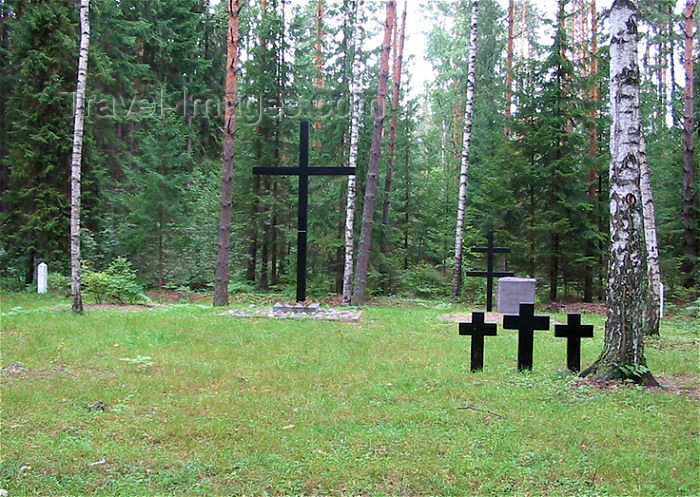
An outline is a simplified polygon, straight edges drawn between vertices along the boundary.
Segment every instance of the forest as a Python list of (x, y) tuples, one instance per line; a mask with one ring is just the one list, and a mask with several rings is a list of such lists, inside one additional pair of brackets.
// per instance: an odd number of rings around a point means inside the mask
[[(597, 6), (595, 0), (558, 0), (557, 16), (549, 20), (530, 0), (510, 0), (506, 9), (495, 0), (434, 0), (408, 9), (402, 0), (239, 1), (237, 93), (235, 111), (230, 258), (227, 292), (259, 290), (291, 293), (295, 282), (298, 183), (294, 176), (253, 176), (253, 166), (297, 165), (300, 120), (311, 122), (310, 164), (343, 167), (356, 162), (356, 177), (311, 177), (309, 184), (308, 272), (309, 294), (315, 298), (344, 293), (348, 191), (356, 191), (349, 249), (367, 258), (367, 295), (483, 298), (483, 280), (462, 277), (465, 270), (484, 268), (483, 256), (469, 252), (493, 229), (498, 244), (512, 247), (509, 256), (498, 263), (519, 276), (536, 277), (542, 300), (604, 300), (608, 251), (610, 133), (608, 5)], [(222, 153), (225, 138), (227, 37), (230, 1), (190, 0), (91, 0), (81, 187), (81, 239), (83, 267), (99, 272), (117, 260), (127, 260), (145, 287), (160, 290), (210, 290), (214, 289), (222, 189)], [(0, 267), (3, 286), (20, 289), (33, 283), (37, 263), (44, 261), (55, 275), (70, 275), (71, 158), (80, 34), (79, 11), (74, 0), (0, 0), (0, 220), (2, 232)], [(692, 91), (700, 85), (694, 0), (639, 0), (640, 79), (643, 128), (656, 223), (661, 274), (669, 296), (694, 299), (698, 291), (698, 154), (694, 154), (699, 104)], [(419, 23), (427, 34), (426, 54), (434, 76), (420, 86), (414, 82), (421, 63), (403, 52), (407, 23)], [(369, 182), (374, 183), (373, 208), (367, 215)], [(463, 196), (459, 185), (466, 159), (468, 167)]]

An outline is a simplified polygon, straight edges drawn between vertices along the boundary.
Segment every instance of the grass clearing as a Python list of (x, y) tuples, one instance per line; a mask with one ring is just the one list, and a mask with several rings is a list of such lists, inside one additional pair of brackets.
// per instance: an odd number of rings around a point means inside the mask
[[(0, 486), (13, 495), (221, 495), (225, 494), (390, 495), (697, 495), (699, 462), (698, 401), (680, 392), (645, 390), (633, 385), (600, 390), (558, 373), (566, 364), (566, 342), (549, 332), (536, 332), (533, 373), (516, 372), (517, 332), (500, 328), (498, 337), (486, 337), (484, 372), (469, 373), (469, 337), (459, 336), (457, 324), (437, 319), (443, 314), (467, 314), (471, 309), (424, 302), (366, 308), (360, 324), (329, 322), (232, 318), (206, 305), (186, 304), (159, 307), (143, 312), (95, 311), (79, 317), (70, 314), (68, 300), (47, 296), (3, 293), (2, 298), (2, 454)], [(652, 372), (697, 390), (699, 319), (664, 319), (661, 338), (650, 341), (647, 354)], [(591, 364), (601, 349), (603, 317), (586, 314), (582, 322), (596, 325), (596, 338), (583, 340), (582, 365)], [(551, 314), (553, 321), (566, 322), (565, 314)], [(107, 403), (107, 410), (89, 408), (99, 402)], [(7, 369), (18, 363), (26, 369)]]

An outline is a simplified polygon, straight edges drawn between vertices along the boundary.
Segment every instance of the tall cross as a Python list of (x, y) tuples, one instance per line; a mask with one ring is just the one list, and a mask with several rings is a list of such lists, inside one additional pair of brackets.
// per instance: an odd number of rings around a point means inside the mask
[(503, 329), (513, 329), (518, 330), (518, 369), (522, 371), (525, 369), (531, 370), (533, 362), (533, 352), (534, 330), (549, 330), (549, 316), (534, 316), (534, 303), (520, 303), (519, 308), (519, 315), (508, 315), (504, 316)]
[(459, 335), (470, 335), (472, 338), (471, 342), (470, 363), (470, 367), (472, 372), (478, 371), (483, 369), (484, 343), (484, 336), (496, 336), (497, 332), (497, 325), (494, 323), (484, 323), (485, 316), (483, 312), (472, 312), (472, 323), (459, 323)]
[(472, 249), (472, 252), (482, 252), (487, 254), (487, 271), (467, 271), (465, 276), (482, 277), (487, 277), (487, 311), (492, 311), (493, 277), (504, 277), (513, 276), (514, 272), (508, 272), (494, 271), (494, 254), (499, 253), (506, 253), (510, 252), (510, 247), (495, 247), (493, 238), (494, 234), (493, 230), (489, 230), (487, 239), (488, 243), (486, 247), (476, 247)]
[(567, 325), (559, 324), (555, 325), (555, 337), (563, 337), (567, 338), (567, 369), (573, 372), (580, 372), (580, 354), (581, 338), (585, 337), (589, 338), (593, 337), (593, 325), (581, 325), (581, 315), (577, 313), (569, 313), (567, 316)]
[(309, 167), (309, 125), (308, 121), (301, 121), (300, 126), (299, 167), (262, 166), (253, 168), (253, 174), (260, 175), (295, 175), (299, 177), (298, 200), (297, 252), (297, 281), (296, 300), (303, 303), (306, 299), (306, 270), (308, 207), (308, 180), (309, 176), (327, 175), (334, 176), (355, 174), (355, 168), (349, 167)]

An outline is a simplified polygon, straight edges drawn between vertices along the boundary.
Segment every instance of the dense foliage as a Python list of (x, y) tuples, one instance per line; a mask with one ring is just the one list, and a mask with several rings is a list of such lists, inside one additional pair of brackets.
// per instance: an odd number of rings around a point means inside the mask
[[(225, 5), (207, 0), (91, 0), (92, 33), (83, 165), (83, 245), (86, 264), (99, 272), (121, 257), (129, 259), (145, 287), (208, 289), (213, 283), (219, 202), (226, 17)], [(539, 279), (543, 299), (596, 298), (603, 294), (607, 232), (607, 50), (592, 51), (593, 39), (603, 48), (607, 37), (595, 31), (575, 34), (571, 20), (585, 14), (563, 4), (558, 19), (547, 20), (526, 1), (515, 1), (519, 35), (514, 62), (512, 112), (506, 115), (506, 14), (495, 0), (480, 1), (476, 90), (465, 241), (466, 249), (483, 242), (487, 229), (495, 229), (498, 243), (512, 246), (507, 269)], [(312, 165), (346, 165), (349, 142), (349, 100), (353, 0), (325, 0), (325, 9), (317, 9), (318, 0), (287, 1), (246, 2), (241, 12), (240, 106), (236, 133), (231, 285), (286, 290), (294, 283), (296, 182), (288, 177), (252, 177), (253, 165), (295, 165), (299, 118), (312, 121)], [(37, 262), (46, 261), (53, 272), (68, 273), (69, 161), (72, 128), (71, 95), (75, 88), (78, 35), (77, 7), (68, 0), (8, 0), (1, 3), (0, 54), (1, 276), (31, 284)], [(466, 2), (439, 0), (409, 14), (409, 24), (421, 17), (431, 22), (425, 50), (435, 76), (423, 89), (411, 84), (412, 73), (427, 70), (414, 59), (404, 64), (389, 224), (376, 223), (367, 289), (376, 294), (448, 295), (467, 67), (468, 13)], [(682, 34), (670, 2), (640, 2), (644, 21), (643, 100), (649, 162), (656, 203), (664, 283), (681, 293), (683, 148), (679, 117), (682, 107)], [(338, 178), (311, 178), (309, 224), (309, 295), (337, 294), (342, 283), (345, 182)], [(363, 100), (358, 191), (363, 192), (370, 146), (382, 1), (369, 1), (363, 58)], [(480, 283), (467, 278), (462, 291), (467, 298), (479, 297)], [(470, 256), (464, 269), (481, 268), (482, 259)], [(537, 37), (541, 27), (554, 33), (550, 42)], [(599, 73), (588, 71), (593, 59), (599, 60)]]

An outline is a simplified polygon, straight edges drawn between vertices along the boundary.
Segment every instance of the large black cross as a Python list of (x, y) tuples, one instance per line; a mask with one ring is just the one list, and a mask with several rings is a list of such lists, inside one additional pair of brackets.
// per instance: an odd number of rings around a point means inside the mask
[(485, 316), (483, 312), (472, 312), (472, 323), (459, 323), (459, 335), (470, 335), (472, 338), (471, 342), (470, 363), (470, 367), (472, 372), (478, 371), (483, 369), (484, 343), (484, 336), (497, 336), (497, 325), (494, 323), (484, 323)]
[(295, 175), (299, 177), (298, 202), (297, 269), (297, 281), (296, 300), (303, 303), (306, 299), (306, 264), (307, 242), (308, 196), (308, 176), (327, 175), (334, 176), (355, 174), (355, 168), (349, 167), (309, 167), (309, 125), (308, 121), (301, 121), (300, 126), (299, 167), (292, 167), (262, 166), (253, 168), (253, 174), (260, 175)]
[(472, 252), (485, 252), (487, 255), (487, 271), (467, 271), (465, 276), (482, 277), (487, 277), (487, 311), (492, 311), (493, 277), (505, 277), (514, 276), (514, 272), (508, 272), (494, 271), (494, 254), (499, 253), (506, 253), (510, 252), (510, 247), (495, 247), (493, 238), (494, 234), (493, 230), (489, 230), (487, 239), (488, 243), (486, 247), (476, 247), (472, 249)]
[(519, 308), (519, 315), (508, 315), (504, 316), (503, 329), (514, 329), (518, 330), (518, 369), (522, 371), (525, 369), (531, 370), (533, 362), (533, 350), (534, 330), (549, 330), (549, 316), (534, 316), (534, 303), (520, 303)]
[(593, 337), (593, 325), (581, 325), (581, 315), (576, 313), (569, 313), (567, 316), (567, 325), (559, 324), (555, 325), (555, 337), (563, 337), (567, 338), (567, 368), (574, 373), (580, 371), (580, 354), (581, 338), (585, 337), (589, 338)]

